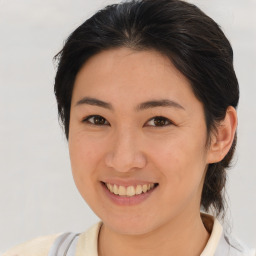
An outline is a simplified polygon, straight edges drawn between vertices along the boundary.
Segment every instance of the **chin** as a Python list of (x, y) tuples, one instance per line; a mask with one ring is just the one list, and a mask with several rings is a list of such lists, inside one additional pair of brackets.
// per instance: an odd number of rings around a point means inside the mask
[(149, 233), (154, 230), (154, 225), (152, 225), (152, 220), (150, 221), (145, 218), (138, 218), (132, 217), (134, 218), (129, 217), (131, 218), (123, 218), (107, 219), (103, 219), (103, 223), (110, 229), (119, 234), (128, 235), (143, 235)]

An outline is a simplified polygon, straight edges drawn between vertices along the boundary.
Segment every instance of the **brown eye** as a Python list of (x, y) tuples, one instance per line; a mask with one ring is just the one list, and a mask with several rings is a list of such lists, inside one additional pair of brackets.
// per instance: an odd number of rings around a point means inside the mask
[(97, 115), (93, 115), (89, 116), (82, 121), (85, 122), (86, 122), (90, 124), (98, 126), (107, 125), (109, 124), (107, 120), (101, 116)]
[(156, 117), (155, 117), (149, 120), (147, 124), (150, 126), (161, 127), (166, 126), (172, 124), (172, 122), (168, 119), (164, 117), (158, 116)]

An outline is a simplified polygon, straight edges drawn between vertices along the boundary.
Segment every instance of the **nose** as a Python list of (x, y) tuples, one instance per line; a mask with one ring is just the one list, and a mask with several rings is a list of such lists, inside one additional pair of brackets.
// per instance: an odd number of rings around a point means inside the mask
[(146, 163), (146, 158), (145, 154), (141, 150), (140, 143), (140, 139), (136, 136), (135, 132), (129, 131), (126, 129), (115, 133), (113, 136), (109, 146), (109, 150), (106, 156), (105, 160), (107, 166), (112, 168), (119, 172), (130, 172), (145, 167)]

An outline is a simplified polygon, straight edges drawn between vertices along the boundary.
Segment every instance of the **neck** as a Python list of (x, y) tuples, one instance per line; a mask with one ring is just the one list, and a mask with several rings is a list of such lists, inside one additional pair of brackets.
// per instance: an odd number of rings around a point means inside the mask
[(143, 251), (143, 255), (152, 256), (150, 255), (168, 256), (172, 255), (179, 256), (197, 256), (201, 254), (209, 238), (209, 234), (206, 230), (199, 213), (194, 215), (190, 214), (188, 217), (180, 216), (171, 222), (160, 227), (158, 229), (146, 234), (140, 235), (130, 235), (118, 234), (103, 224), (100, 232), (99, 241), (99, 256), (113, 256), (126, 255), (141, 256)]

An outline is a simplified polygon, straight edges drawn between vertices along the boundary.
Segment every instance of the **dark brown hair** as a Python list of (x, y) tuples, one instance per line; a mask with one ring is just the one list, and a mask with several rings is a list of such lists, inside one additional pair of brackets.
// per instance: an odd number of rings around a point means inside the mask
[[(233, 67), (233, 52), (230, 44), (219, 26), (196, 6), (180, 0), (135, 0), (123, 2), (119, 4), (110, 5), (99, 11), (80, 26), (69, 36), (63, 48), (56, 56), (59, 62), (54, 86), (58, 107), (59, 117), (63, 124), (67, 140), (69, 132), (70, 109), (72, 93), (75, 78), (82, 65), (92, 56), (104, 50), (120, 47), (127, 47), (137, 51), (153, 49), (168, 57), (176, 67), (189, 81), (196, 97), (203, 103), (209, 140), (211, 134), (216, 128), (219, 122), (225, 118), (228, 106), (237, 107), (239, 96), (238, 82)], [(201, 207), (207, 211), (212, 207), (218, 216), (224, 209), (224, 201), (223, 190), (226, 180), (226, 169), (229, 165), (235, 149), (236, 141), (236, 135), (233, 144), (229, 152), (221, 162), (210, 164), (206, 174), (201, 200)]]

